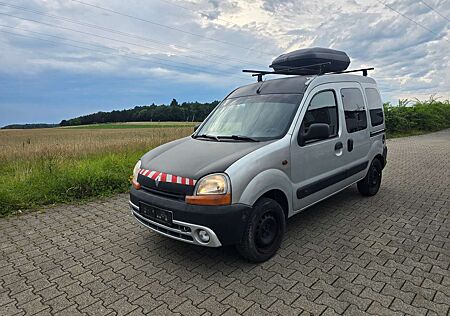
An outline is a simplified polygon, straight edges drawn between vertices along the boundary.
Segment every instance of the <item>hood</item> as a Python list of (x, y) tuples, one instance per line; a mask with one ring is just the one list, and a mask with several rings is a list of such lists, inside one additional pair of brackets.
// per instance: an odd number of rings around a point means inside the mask
[(257, 142), (223, 141), (219, 142), (200, 139), (195, 139), (189, 136), (185, 138), (168, 143), (158, 147), (144, 155), (141, 160), (142, 162), (141, 168), (156, 171), (187, 178), (197, 180), (206, 175), (212, 173), (224, 172), (229, 166), (242, 157), (255, 150), (269, 143), (270, 142)]

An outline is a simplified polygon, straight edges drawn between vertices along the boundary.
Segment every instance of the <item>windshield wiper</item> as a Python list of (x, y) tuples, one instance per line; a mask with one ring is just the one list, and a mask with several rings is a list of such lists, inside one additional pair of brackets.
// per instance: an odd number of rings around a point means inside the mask
[(200, 134), (202, 135), (196, 135), (192, 138), (203, 138), (212, 139), (218, 142), (220, 142), (220, 140), (217, 136), (205, 134)]
[(229, 136), (217, 136), (217, 138), (222, 139), (227, 139), (240, 140), (245, 141), (258, 142), (260, 141), (256, 139), (248, 136), (238, 135), (233, 135)]

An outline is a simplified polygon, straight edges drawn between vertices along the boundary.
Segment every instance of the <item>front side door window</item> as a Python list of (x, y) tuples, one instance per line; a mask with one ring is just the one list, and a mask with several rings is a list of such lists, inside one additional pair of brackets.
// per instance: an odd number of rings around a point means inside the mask
[[(338, 133), (338, 111), (335, 93), (333, 90), (327, 90), (325, 91), (321, 91), (314, 95), (309, 104), (299, 131), (300, 135), (305, 135), (312, 124), (321, 123), (327, 124), (329, 127), (329, 138), (337, 137)], [(309, 140), (306, 144), (314, 142), (314, 140)]]

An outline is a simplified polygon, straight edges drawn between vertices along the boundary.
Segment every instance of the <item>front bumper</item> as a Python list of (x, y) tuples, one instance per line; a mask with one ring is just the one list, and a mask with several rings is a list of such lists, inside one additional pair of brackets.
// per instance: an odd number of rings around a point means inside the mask
[[(130, 194), (130, 205), (134, 216), (136, 220), (148, 228), (158, 233), (173, 239), (193, 244), (209, 247), (218, 247), (224, 245), (232, 245), (240, 242), (247, 220), (252, 209), (249, 205), (237, 204), (222, 206), (204, 206), (187, 204), (183, 201), (173, 199), (147, 192), (144, 190), (138, 190), (132, 188)], [(160, 208), (171, 211), (173, 215), (173, 226), (165, 225), (143, 216), (139, 211), (140, 203), (142, 202)], [(205, 243), (200, 240), (198, 234), (199, 230), (204, 230), (209, 233), (210, 238), (209, 242)]]

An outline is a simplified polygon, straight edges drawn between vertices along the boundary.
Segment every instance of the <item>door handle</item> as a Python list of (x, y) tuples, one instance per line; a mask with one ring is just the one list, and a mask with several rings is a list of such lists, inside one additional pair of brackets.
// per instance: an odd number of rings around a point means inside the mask
[(343, 148), (343, 146), (342, 142), (337, 142), (339, 143), (336, 143), (334, 148), (335, 150), (336, 151), (337, 151)]
[(350, 152), (352, 151), (354, 146), (353, 147), (354, 143), (353, 139), (348, 139), (347, 143), (348, 151)]

